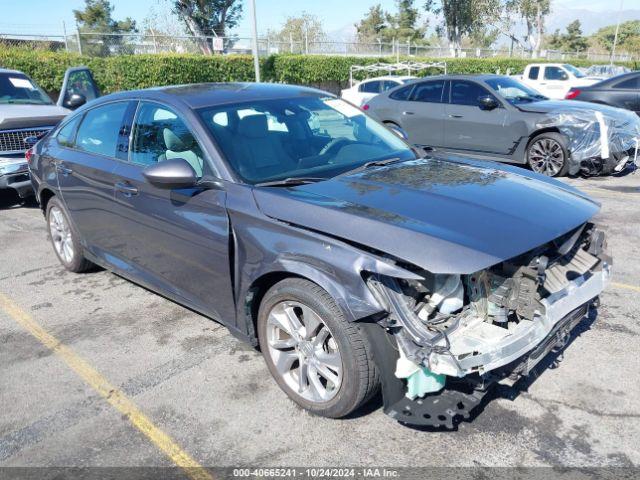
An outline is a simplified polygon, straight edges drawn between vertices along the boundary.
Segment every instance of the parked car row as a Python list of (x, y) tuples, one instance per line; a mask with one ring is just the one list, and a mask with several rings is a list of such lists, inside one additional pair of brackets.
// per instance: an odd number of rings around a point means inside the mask
[[(636, 160), (640, 133), (640, 117), (630, 112), (640, 113), (640, 72), (634, 72), (570, 90), (566, 97), (575, 101), (552, 100), (515, 77), (495, 75), (443, 75), (405, 81), (404, 85), (376, 94), (361, 107), (371, 115), (389, 126), (403, 130), (411, 143), (449, 153), (462, 154), (478, 159), (500, 161), (528, 165), (536, 172), (551, 176), (560, 176), (568, 174), (604, 174), (620, 171)], [(534, 65), (527, 66), (525, 74), (531, 77), (549, 75), (548, 71), (557, 68), (576, 76), (582, 74), (569, 65)]]

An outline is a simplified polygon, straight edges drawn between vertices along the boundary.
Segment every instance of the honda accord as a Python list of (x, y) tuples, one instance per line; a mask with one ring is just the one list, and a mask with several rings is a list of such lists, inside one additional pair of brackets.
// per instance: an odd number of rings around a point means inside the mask
[(450, 427), (470, 413), (493, 383), (515, 381), (527, 375), (549, 351), (561, 345), (606, 285), (611, 265), (604, 234), (591, 220), (600, 207), (578, 190), (545, 176), (501, 164), (426, 155), (353, 106), (320, 90), (283, 85), (238, 83), (189, 85), (118, 93), (100, 98), (74, 112), (34, 147), (29, 161), (33, 184), (46, 219), (55, 254), (67, 270), (80, 273), (99, 265), (226, 325), (233, 334), (260, 349), (276, 382), (293, 401), (314, 414), (335, 418), (344, 417), (368, 401), (381, 387), (385, 412), (403, 423)]

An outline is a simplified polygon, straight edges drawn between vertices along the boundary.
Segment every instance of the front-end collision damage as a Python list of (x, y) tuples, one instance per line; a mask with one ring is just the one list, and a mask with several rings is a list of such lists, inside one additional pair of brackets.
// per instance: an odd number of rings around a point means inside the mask
[(514, 382), (526, 375), (554, 347), (566, 340), (570, 330), (587, 314), (589, 305), (605, 287), (610, 275), (611, 260), (607, 253), (604, 235), (595, 225), (587, 223), (553, 241), (534, 250), (481, 271), (462, 275), (453, 274), (441, 275), (420, 271), (421, 279), (403, 279), (373, 273), (366, 278), (370, 289), (389, 314), (378, 322), (397, 343), (394, 377), (401, 380), (404, 395), (394, 397), (395, 404), (390, 406), (385, 398), (385, 411), (399, 420), (409, 423), (453, 426), (454, 418), (460, 415), (466, 417), (486, 392), (486, 387), (497, 380)]
[(627, 165), (637, 162), (640, 134), (640, 117), (631, 111), (611, 108), (604, 110), (596, 109), (575, 108), (567, 107), (550, 112), (536, 125), (536, 129), (556, 129), (567, 136), (569, 143), (568, 148), (570, 155), (569, 174), (574, 175), (580, 173), (591, 175), (605, 174), (622, 171)]

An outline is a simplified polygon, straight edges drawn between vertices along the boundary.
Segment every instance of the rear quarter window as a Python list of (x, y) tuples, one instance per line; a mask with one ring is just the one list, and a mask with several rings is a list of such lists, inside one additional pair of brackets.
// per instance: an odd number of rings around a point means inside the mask
[(69, 120), (65, 125), (61, 127), (56, 136), (57, 142), (62, 146), (69, 147), (73, 147), (76, 129), (81, 119), (81, 114)]

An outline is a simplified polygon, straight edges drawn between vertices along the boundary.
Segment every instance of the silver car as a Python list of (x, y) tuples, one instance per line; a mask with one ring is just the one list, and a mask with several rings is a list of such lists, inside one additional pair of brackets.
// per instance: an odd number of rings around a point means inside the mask
[(13, 189), (22, 198), (32, 195), (33, 191), (29, 176), (26, 153), (36, 142), (50, 131), (71, 111), (100, 94), (88, 69), (84, 67), (75, 67), (67, 70), (57, 103), (54, 103), (47, 93), (32, 79), (21, 71), (0, 69), (0, 189)]
[(493, 75), (443, 75), (418, 81), (380, 94), (363, 106), (368, 113), (388, 125), (399, 127), (405, 131), (411, 143), (457, 153), (477, 159), (527, 164), (536, 172), (551, 176), (582, 173), (591, 174), (609, 173), (621, 170), (637, 158), (638, 139), (640, 135), (640, 120), (624, 110), (585, 102), (552, 101), (512, 77)]

